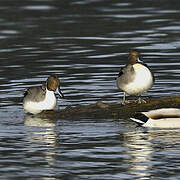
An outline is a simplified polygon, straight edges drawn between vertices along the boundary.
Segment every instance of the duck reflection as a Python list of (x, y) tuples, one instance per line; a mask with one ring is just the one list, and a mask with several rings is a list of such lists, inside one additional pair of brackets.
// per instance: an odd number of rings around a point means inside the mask
[(139, 180), (146, 178), (150, 176), (148, 169), (152, 168), (151, 167), (151, 162), (150, 164), (151, 158), (151, 156), (154, 150), (151, 142), (151, 137), (145, 132), (129, 132), (124, 134), (126, 139), (124, 145), (129, 149), (126, 153), (130, 155), (131, 158), (128, 160), (131, 165), (130, 169), (128, 170), (131, 172), (129, 173), (137, 176)]
[[(137, 176), (138, 180), (148, 179), (152, 177), (153, 173), (152, 169), (157, 169), (156, 163), (162, 164), (166, 164), (168, 160), (167, 158), (164, 158), (164, 154), (167, 152), (175, 153), (175, 157), (177, 156), (176, 154), (179, 149), (179, 140), (180, 136), (179, 129), (168, 129), (164, 130), (160, 129), (148, 130), (146, 128), (147, 131), (138, 130), (136, 131), (124, 133), (124, 139), (125, 137), (124, 146), (128, 147), (128, 150), (125, 152), (131, 157), (127, 160), (130, 165), (131, 165), (129, 169), (129, 173), (134, 175)], [(162, 156), (158, 154), (161, 152)]]
[(54, 127), (55, 125), (55, 121), (47, 118), (41, 118), (34, 115), (29, 114), (26, 114), (25, 118), (24, 116), (24, 123), (26, 126), (30, 126), (43, 127), (48, 127), (46, 128), (50, 127)]
[(28, 136), (27, 138), (30, 143), (31, 148), (31, 153), (37, 152), (39, 151), (43, 157), (45, 154), (45, 158), (50, 166), (54, 164), (54, 158), (55, 151), (54, 149), (56, 145), (56, 141), (57, 135), (54, 130), (55, 125), (55, 121), (50, 119), (42, 118), (37, 117), (33, 115), (26, 115), (24, 118), (24, 125), (27, 126), (28, 130), (27, 131)]

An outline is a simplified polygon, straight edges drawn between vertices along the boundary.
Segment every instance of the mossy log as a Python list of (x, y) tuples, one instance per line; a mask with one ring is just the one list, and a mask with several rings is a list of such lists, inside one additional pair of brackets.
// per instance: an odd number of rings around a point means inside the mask
[(167, 97), (155, 98), (147, 100), (146, 99), (146, 103), (139, 104), (134, 100), (130, 100), (128, 104), (123, 105), (120, 103), (103, 103), (102, 101), (98, 101), (97, 103), (89, 105), (84, 106), (79, 105), (75, 107), (73, 107), (69, 106), (64, 109), (58, 110), (49, 111), (45, 111), (35, 116), (42, 118), (53, 118), (57, 119), (61, 118), (66, 119), (76, 119), (80, 117), (89, 118), (89, 117), (94, 118), (116, 118), (114, 119), (123, 118), (127, 118), (131, 117), (134, 113), (142, 111), (146, 111), (159, 108), (180, 108), (180, 96), (177, 96), (173, 97)]

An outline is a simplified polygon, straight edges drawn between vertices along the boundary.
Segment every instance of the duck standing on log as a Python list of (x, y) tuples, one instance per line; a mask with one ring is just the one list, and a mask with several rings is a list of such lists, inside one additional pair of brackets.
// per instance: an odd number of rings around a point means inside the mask
[(140, 98), (141, 95), (146, 92), (153, 86), (154, 82), (154, 78), (153, 74), (150, 70), (148, 66), (141, 61), (140, 61), (139, 57), (139, 53), (135, 50), (131, 50), (128, 57), (129, 62), (125, 67), (121, 68), (121, 69), (117, 78), (117, 87), (123, 91), (124, 93), (122, 104), (125, 104), (126, 102), (126, 94), (130, 95), (139, 96), (138, 101), (138, 103), (146, 102)]

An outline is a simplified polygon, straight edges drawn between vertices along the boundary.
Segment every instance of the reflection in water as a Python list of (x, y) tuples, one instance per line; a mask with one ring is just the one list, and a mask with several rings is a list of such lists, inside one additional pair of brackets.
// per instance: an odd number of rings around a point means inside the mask
[(24, 119), (24, 123), (26, 126), (30, 126), (43, 127), (54, 127), (55, 125), (55, 124), (54, 120), (49, 119), (45, 118), (40, 118), (33, 115), (27, 114), (26, 115)]
[(130, 149), (127, 152), (127, 154), (130, 154), (132, 158), (129, 160), (131, 165), (131, 168), (129, 169), (130, 173), (136, 175), (137, 177), (141, 177), (138, 179), (144, 179), (144, 177), (150, 176), (150, 175), (147, 170), (151, 168), (151, 164), (149, 163), (151, 155), (153, 151), (151, 140), (151, 136), (150, 138), (146, 133), (140, 132), (127, 132), (129, 133), (124, 133), (126, 141), (125, 141), (124, 145)]
[(178, 144), (180, 137), (180, 131), (179, 129), (173, 130), (174, 129), (170, 129), (168, 130), (148, 130), (147, 132), (137, 131), (132, 132), (124, 133), (125, 139), (124, 146), (128, 147), (128, 151), (125, 152), (130, 155), (131, 155), (131, 157), (128, 161), (131, 165), (129, 169), (129, 173), (137, 176), (139, 180), (147, 179), (153, 175), (153, 168), (155, 172), (157, 171), (157, 167), (153, 167), (158, 165), (159, 164), (163, 163), (163, 158), (164, 160), (164, 168), (166, 168), (166, 163), (168, 163), (169, 155), (169, 151), (170, 149), (172, 155), (174, 150), (176, 157), (177, 155)]
[[(49, 165), (53, 165), (54, 164), (54, 160), (53, 156), (55, 155), (54, 147), (56, 146), (56, 134), (54, 131), (55, 123), (53, 120), (49, 119), (44, 119), (36, 117), (32, 115), (26, 115), (24, 119), (24, 125), (29, 127), (30, 128), (31, 126), (31, 129), (29, 129), (28, 140), (32, 145), (32, 150), (29, 151), (37, 151), (38, 147), (37, 149), (36, 145), (40, 147)], [(35, 150), (34, 148), (35, 145)], [(36, 128), (33, 128), (34, 127)]]

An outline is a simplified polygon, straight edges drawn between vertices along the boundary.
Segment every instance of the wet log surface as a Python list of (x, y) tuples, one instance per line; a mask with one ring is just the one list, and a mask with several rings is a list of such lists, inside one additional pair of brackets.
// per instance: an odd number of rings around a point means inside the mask
[(180, 96), (176, 96), (174, 97), (165, 97), (157, 98), (146, 100), (146, 103), (138, 104), (136, 100), (132, 100), (127, 104), (123, 105), (120, 103), (104, 103), (100, 101), (94, 104), (84, 106), (78, 105), (80, 106), (73, 107), (69, 106), (64, 109), (61, 110), (45, 111), (35, 116), (42, 118), (46, 118), (71, 119), (77, 119), (80, 117), (89, 118), (116, 118), (114, 119), (121, 118), (128, 118), (130, 117), (137, 112), (144, 111), (146, 111), (159, 108), (180, 108)]

